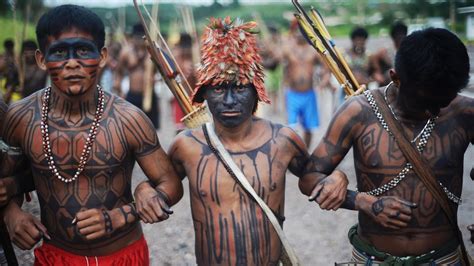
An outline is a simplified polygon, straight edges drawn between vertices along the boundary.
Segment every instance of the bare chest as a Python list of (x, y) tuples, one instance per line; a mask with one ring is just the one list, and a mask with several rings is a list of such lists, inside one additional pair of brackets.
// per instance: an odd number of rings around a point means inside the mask
[[(369, 169), (397, 169), (405, 165), (407, 161), (394, 137), (390, 136), (377, 122), (367, 126), (356, 139), (354, 145), (354, 153), (356, 164)], [(469, 143), (466, 134), (457, 126), (446, 121), (435, 124), (434, 129), (428, 137), (424, 138), (427, 142), (422, 148), (421, 154), (435, 171), (444, 171), (462, 169), (463, 157), (465, 151)], [(419, 145), (421, 139), (423, 139), (422, 133), (424, 124), (414, 127), (404, 126), (405, 133), (413, 145)]]
[[(236, 180), (226, 169), (208, 147), (203, 147), (202, 152), (195, 157), (200, 159), (192, 163), (186, 165), (190, 186), (191, 193), (195, 198), (208, 204), (237, 206), (242, 202), (242, 197), (247, 198), (247, 194)], [(257, 149), (239, 153), (231, 153), (232, 158), (259, 196), (271, 205), (275, 204), (277, 206), (283, 197), (285, 182), (285, 176), (289, 161), (283, 153), (280, 153), (277, 147), (272, 147), (270, 142)]]

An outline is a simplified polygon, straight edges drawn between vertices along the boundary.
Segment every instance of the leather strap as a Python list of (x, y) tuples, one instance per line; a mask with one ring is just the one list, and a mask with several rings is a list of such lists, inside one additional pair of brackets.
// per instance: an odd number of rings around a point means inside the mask
[(223, 164), (228, 173), (244, 188), (260, 206), (273, 226), (276, 232), (279, 237), (284, 249), (284, 255), (287, 255), (291, 265), (299, 265), (299, 261), (297, 256), (286, 237), (275, 215), (269, 206), (260, 198), (238, 166), (236, 165), (231, 156), (225, 148), (215, 133), (213, 127), (213, 123), (206, 123), (203, 127), (203, 131), (209, 146), (216, 156)]
[(450, 223), (457, 235), (461, 248), (462, 258), (464, 265), (469, 265), (469, 261), (467, 255), (461, 232), (457, 223), (457, 215), (451, 207), (448, 198), (437, 181), (431, 167), (426, 160), (416, 149), (410, 142), (405, 134), (401, 124), (397, 122), (390, 111), (388, 106), (386, 103), (380, 90), (371, 90), (371, 92), (383, 117), (394, 137), (400, 149), (408, 161), (413, 167), (414, 171), (429, 191), (437, 201), (440, 206), (445, 213)]

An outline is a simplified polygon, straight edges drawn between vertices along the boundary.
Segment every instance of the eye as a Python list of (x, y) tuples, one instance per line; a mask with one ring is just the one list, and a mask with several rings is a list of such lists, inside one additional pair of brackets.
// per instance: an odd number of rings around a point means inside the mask
[(246, 89), (246, 87), (244, 86), (237, 86), (234, 88), (234, 92), (235, 91), (240, 93), (245, 91)]
[(91, 51), (91, 49), (87, 47), (79, 47), (76, 51), (77, 55), (81, 57), (85, 57), (89, 55)]
[(66, 57), (67, 53), (66, 49), (60, 48), (58, 48), (53, 51), (52, 55), (59, 58), (63, 58)]

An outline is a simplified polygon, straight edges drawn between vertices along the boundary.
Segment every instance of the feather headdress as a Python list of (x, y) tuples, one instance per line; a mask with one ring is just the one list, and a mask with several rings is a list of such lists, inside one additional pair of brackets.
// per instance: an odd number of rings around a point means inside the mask
[(235, 83), (238, 85), (244, 85), (253, 84), (257, 92), (259, 100), (267, 103), (271, 103), (265, 92), (263, 68), (261, 64), (262, 59), (258, 53), (256, 37), (255, 37), (257, 22), (251, 22), (244, 23), (239, 19), (232, 21), (229, 16), (224, 19), (218, 18), (210, 18), (210, 22), (201, 38), (202, 45), (201, 52), (202, 57), (200, 65), (197, 70), (198, 81), (192, 96), (192, 102), (200, 103), (204, 101), (202, 94), (202, 88), (206, 85), (218, 85), (224, 83)]

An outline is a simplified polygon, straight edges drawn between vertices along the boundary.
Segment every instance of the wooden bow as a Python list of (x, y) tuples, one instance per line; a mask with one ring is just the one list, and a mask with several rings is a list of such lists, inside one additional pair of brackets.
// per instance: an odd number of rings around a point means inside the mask
[[(178, 64), (157, 26), (151, 18), (151, 16), (145, 6), (144, 9), (147, 14), (149, 19), (151, 19), (151, 25), (155, 26), (156, 39), (152, 36), (139, 6), (138, 5), (137, 0), (133, 0), (134, 5), (139, 17), (140, 21), (143, 26), (145, 33), (144, 39), (146, 43), (147, 49), (151, 56), (151, 58), (161, 75), (163, 79), (175, 97), (181, 108), (186, 115), (183, 119), (183, 121), (187, 127), (194, 127), (199, 126), (200, 122), (198, 124), (188, 123), (187, 119), (192, 119), (196, 113), (200, 112), (208, 116), (204, 106), (195, 106), (191, 103), (190, 96), (193, 90), (190, 86)], [(207, 117), (205, 121), (209, 120)]]
[(299, 3), (298, 0), (292, 0), (293, 5), (297, 8), (298, 13), (294, 14), (298, 22), (300, 30), (307, 40), (316, 50), (322, 57), (323, 60), (336, 78), (342, 87), (347, 96), (357, 95), (363, 92), (365, 88), (365, 85), (360, 86), (349, 67), (346, 61), (332, 39), (326, 27), (322, 18), (316, 9), (312, 7), (309, 16)]

